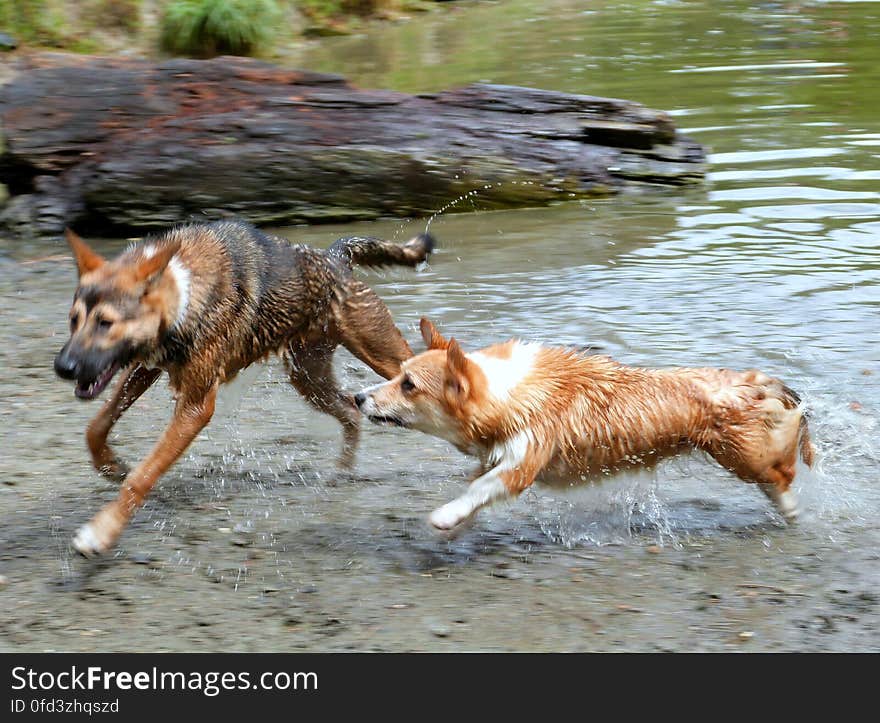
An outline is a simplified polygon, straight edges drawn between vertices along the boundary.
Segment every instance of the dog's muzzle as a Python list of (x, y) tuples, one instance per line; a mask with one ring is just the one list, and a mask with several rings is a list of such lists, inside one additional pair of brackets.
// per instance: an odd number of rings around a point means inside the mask
[(123, 360), (115, 354), (105, 354), (78, 356), (70, 352), (69, 345), (65, 345), (55, 358), (54, 367), (57, 375), (63, 379), (76, 381), (75, 396), (80, 399), (89, 400), (99, 395), (107, 386), (120, 368), (124, 365)]
[(376, 424), (386, 424), (403, 427), (408, 426), (399, 418), (392, 415), (387, 415), (377, 414), (374, 404), (372, 404), (372, 398), (368, 393), (361, 392), (354, 395), (354, 401), (359, 410), (372, 422)]

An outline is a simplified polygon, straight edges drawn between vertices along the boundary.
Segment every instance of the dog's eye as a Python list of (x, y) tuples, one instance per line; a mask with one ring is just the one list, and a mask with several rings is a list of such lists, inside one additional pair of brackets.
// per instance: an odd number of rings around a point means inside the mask
[(410, 392), (415, 389), (415, 385), (409, 376), (405, 376), (401, 382), (401, 387), (402, 391), (406, 392)]
[(112, 321), (105, 318), (100, 318), (97, 322), (98, 328), (103, 331), (107, 331), (113, 324)]
[(70, 320), (70, 326), (71, 332), (75, 331), (78, 325), (79, 318), (79, 314), (75, 312), (72, 316)]

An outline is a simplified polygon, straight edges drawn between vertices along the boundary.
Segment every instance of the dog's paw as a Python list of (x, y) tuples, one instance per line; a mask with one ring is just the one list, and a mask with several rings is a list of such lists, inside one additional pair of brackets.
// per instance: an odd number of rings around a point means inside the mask
[(761, 489), (773, 503), (779, 513), (788, 524), (794, 524), (799, 516), (800, 510), (797, 494), (791, 489), (783, 490), (779, 490), (775, 484), (759, 483)]
[(79, 529), (73, 539), (72, 544), (75, 550), (85, 557), (93, 557), (103, 553), (108, 549), (106, 541), (101, 540), (93, 525), (89, 523)]
[(436, 529), (442, 531), (447, 531), (452, 529), (458, 524), (460, 517), (455, 511), (449, 509), (450, 505), (446, 505), (435, 510), (430, 514), (429, 519), (430, 524)]
[(797, 496), (793, 491), (788, 490), (780, 494), (776, 502), (778, 510), (788, 524), (792, 524), (796, 523), (800, 514), (800, 508)]
[(112, 482), (120, 483), (125, 480), (130, 471), (128, 465), (114, 458), (113, 461), (99, 466), (98, 470), (102, 477)]
[(113, 547), (123, 528), (124, 524), (112, 503), (103, 509), (88, 523), (78, 530), (72, 542), (74, 549), (85, 557), (93, 557), (105, 553)]
[(468, 506), (457, 501), (453, 501), (433, 511), (429, 517), (429, 522), (435, 530), (447, 537), (452, 537), (465, 528), (473, 516), (473, 510)]
[(115, 482), (120, 482), (125, 479), (129, 471), (128, 466), (117, 457), (113, 449), (105, 442), (100, 446), (95, 442), (90, 439), (89, 442), (93, 466), (100, 475), (106, 479)]

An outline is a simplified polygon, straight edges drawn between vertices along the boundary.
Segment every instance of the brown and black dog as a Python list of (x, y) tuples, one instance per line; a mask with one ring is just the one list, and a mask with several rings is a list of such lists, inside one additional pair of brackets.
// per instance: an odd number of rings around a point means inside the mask
[[(79, 270), (79, 283), (70, 313), (70, 338), (54, 360), (58, 376), (76, 381), (75, 396), (89, 400), (101, 393), (119, 369), (124, 373), (110, 398), (88, 426), (86, 437), (94, 465), (105, 476), (123, 481), (119, 496), (78, 531), (72, 545), (86, 557), (110, 550), (159, 477), (176, 461), (212, 417), (218, 386), (233, 379), (239, 371), (273, 353), (283, 354), (293, 386), (316, 408), (337, 418), (344, 428), (341, 466), (351, 466), (359, 434), (359, 415), (351, 396), (340, 391), (332, 371), (332, 353), (340, 343), (384, 378), (392, 378), (413, 354), (378, 295), (352, 275), (352, 264), (416, 266), (433, 251), (433, 238), (422, 234), (403, 244), (361, 237), (339, 239), (326, 252), (272, 237), (239, 220), (179, 226), (161, 236), (136, 243), (115, 259), (106, 261), (70, 230), (66, 233)], [(106, 442), (110, 430), (122, 414), (166, 371), (176, 400), (171, 422), (148, 456), (129, 473)]]
[(465, 493), (431, 513), (430, 524), (447, 533), (461, 528), (483, 507), (501, 499), (515, 498), (537, 479), (550, 485), (597, 480), (624, 469), (652, 466), (664, 458), (689, 449), (702, 449), (746, 482), (756, 483), (789, 522), (798, 516), (797, 497), (790, 487), (795, 475), (798, 453), (807, 465), (812, 465), (814, 453), (801, 400), (787, 385), (757, 370), (739, 371), (710, 368), (647, 369), (623, 365), (609, 358), (568, 348), (511, 341), (466, 354), (454, 339), (446, 339), (424, 318), (420, 325), (428, 351), (404, 362), (397, 377), (356, 394), (355, 403), (372, 421), (415, 429), (451, 441), (461, 452), (478, 457), (481, 471)]

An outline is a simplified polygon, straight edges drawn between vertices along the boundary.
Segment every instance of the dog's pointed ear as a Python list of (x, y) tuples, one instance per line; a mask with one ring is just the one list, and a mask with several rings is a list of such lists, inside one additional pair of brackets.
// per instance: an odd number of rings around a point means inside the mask
[(106, 260), (99, 254), (90, 248), (87, 243), (69, 228), (65, 228), (65, 237), (72, 251), (77, 265), (79, 276), (83, 275), (98, 268), (106, 263)]
[(420, 329), (422, 337), (426, 345), (429, 350), (438, 349), (448, 349), (449, 343), (437, 330), (431, 321), (423, 316), (420, 321)]
[(446, 350), (447, 354), (447, 363), (445, 385), (447, 393), (451, 393), (460, 398), (467, 397), (471, 389), (470, 374), (470, 367), (472, 363), (465, 355), (458, 342), (453, 338), (449, 340)]
[(179, 251), (180, 247), (179, 243), (170, 243), (163, 246), (157, 250), (150, 256), (144, 258), (138, 263), (135, 274), (137, 280), (148, 284), (158, 279), (169, 263), (174, 255)]

